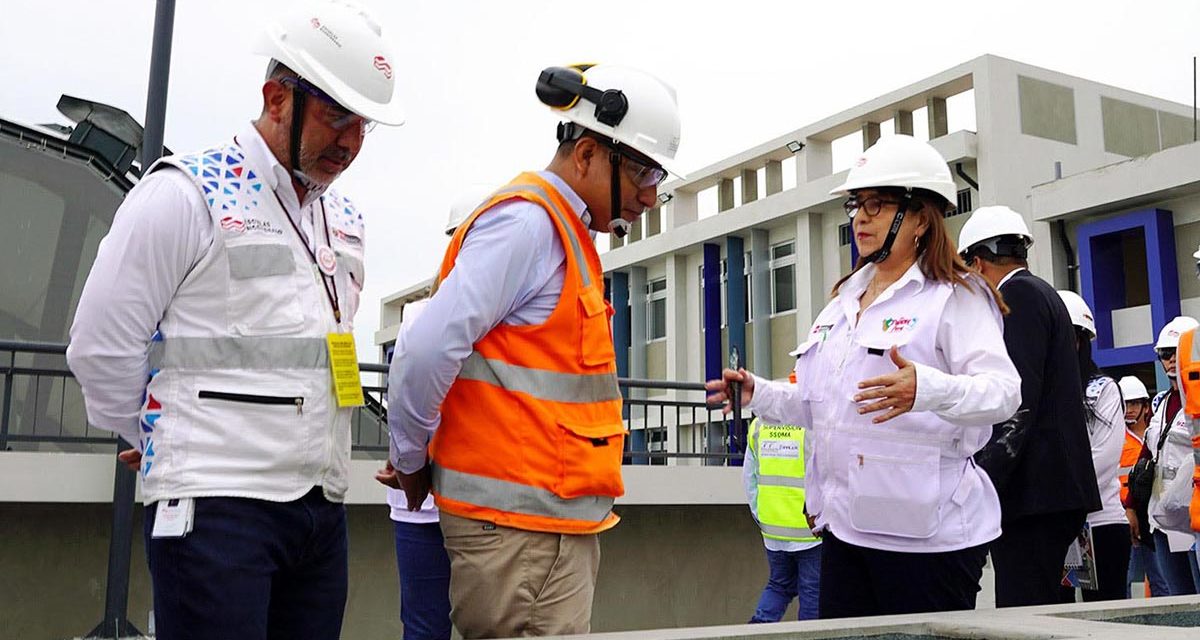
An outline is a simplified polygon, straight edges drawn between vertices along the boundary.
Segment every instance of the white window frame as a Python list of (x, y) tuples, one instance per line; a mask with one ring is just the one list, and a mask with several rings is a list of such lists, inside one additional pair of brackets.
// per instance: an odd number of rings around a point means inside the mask
[[(793, 299), (794, 305), (791, 309), (783, 310), (777, 310), (777, 302), (776, 270), (791, 266), (793, 275), (793, 288), (796, 283), (796, 252), (795, 239), (791, 239), (770, 246), (769, 251), (770, 261), (768, 267), (771, 280), (771, 318), (796, 312), (796, 294), (793, 290)], [(791, 253), (780, 258), (775, 258), (775, 252), (777, 248), (781, 248), (788, 245), (792, 247)]]
[[(668, 332), (666, 312), (667, 286), (666, 277), (647, 280), (646, 288), (647, 344), (666, 340)], [(659, 300), (663, 301), (664, 314), (663, 315), (663, 336), (659, 337), (654, 337), (654, 313), (653, 311), (654, 303)], [(655, 287), (661, 283), (661, 288), (657, 289)]]

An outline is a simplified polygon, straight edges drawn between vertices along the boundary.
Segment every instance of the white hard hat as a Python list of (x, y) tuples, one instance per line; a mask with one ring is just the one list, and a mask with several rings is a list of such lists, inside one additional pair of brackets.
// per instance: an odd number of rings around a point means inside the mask
[(1200, 261), (1200, 248), (1198, 248), (1198, 250), (1192, 254), (1193, 258), (1199, 261)]
[(939, 152), (929, 144), (907, 135), (897, 134), (882, 137), (856, 160), (848, 172), (845, 182), (830, 192), (831, 195), (847, 195), (856, 189), (879, 187), (897, 187), (929, 190), (943, 197), (948, 207), (956, 204), (957, 188), (948, 165)]
[(302, 8), (285, 13), (268, 24), (255, 51), (278, 61), (323, 91), (348, 110), (368, 120), (390, 125), (398, 125), (404, 122), (403, 110), (395, 93), (393, 61), (390, 48), (382, 36), (380, 25), (367, 12), (356, 5), (340, 0), (326, 0), (304, 4)]
[(1166, 348), (1177, 349), (1179, 340), (1183, 333), (1200, 326), (1200, 322), (1193, 318), (1184, 316), (1180, 316), (1175, 318), (1165, 325), (1159, 334), (1158, 339), (1155, 345), (1155, 349), (1162, 349)]
[(1072, 324), (1087, 331), (1093, 340), (1097, 335), (1093, 313), (1084, 299), (1074, 292), (1067, 290), (1060, 290), (1058, 292), (1069, 312), (1071, 318)]
[(543, 71), (536, 85), (539, 99), (566, 120), (603, 136), (609, 137), (649, 157), (676, 176), (683, 177), (672, 165), (680, 143), (681, 126), (676, 93), (672, 87), (653, 75), (636, 69), (614, 65), (599, 64), (593, 66), (553, 67)]
[(1150, 398), (1147, 389), (1139, 378), (1132, 376), (1125, 376), (1118, 381), (1119, 388), (1125, 401), (1138, 400), (1146, 400)]
[(495, 190), (493, 186), (482, 184), (472, 184), (459, 195), (451, 206), (448, 220), (445, 232), (447, 236), (452, 235), (459, 225), (463, 223), (482, 203), (490, 197)]
[[(974, 246), (987, 241), (1006, 236), (1017, 236), (1023, 238), (1027, 247), (1033, 244), (1033, 238), (1022, 215), (1007, 206), (985, 206), (975, 210), (964, 224), (960, 232), (958, 247), (960, 253), (965, 252)], [(997, 247), (993, 244), (987, 247), (998, 255)]]

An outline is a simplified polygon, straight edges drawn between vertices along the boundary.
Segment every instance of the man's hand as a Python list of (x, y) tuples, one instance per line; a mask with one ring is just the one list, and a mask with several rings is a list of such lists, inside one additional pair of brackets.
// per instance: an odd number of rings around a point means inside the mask
[(899, 370), (894, 373), (863, 380), (858, 384), (858, 388), (864, 391), (854, 396), (854, 402), (863, 402), (869, 400), (877, 400), (869, 405), (859, 407), (858, 414), (864, 414), (887, 410), (885, 414), (871, 419), (874, 424), (882, 423), (910, 411), (914, 404), (917, 381), (916, 368), (912, 363), (898, 354), (898, 347), (893, 346), (888, 353)]
[(430, 492), (431, 482), (431, 468), (428, 463), (414, 473), (406, 474), (395, 469), (389, 459), (385, 468), (376, 473), (375, 477), (377, 481), (389, 487), (403, 491), (407, 496), (407, 511), (419, 511)]
[(118, 460), (131, 470), (135, 472), (140, 470), (142, 458), (142, 454), (138, 449), (134, 448), (118, 453)]
[(1133, 546), (1141, 546), (1140, 537), (1140, 531), (1139, 522), (1135, 510), (1127, 508), (1125, 510), (1126, 517), (1129, 523), (1131, 540)]

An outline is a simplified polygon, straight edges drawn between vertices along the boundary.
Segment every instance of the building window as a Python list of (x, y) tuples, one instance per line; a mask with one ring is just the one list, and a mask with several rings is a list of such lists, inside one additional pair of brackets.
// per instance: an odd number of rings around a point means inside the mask
[(966, 189), (958, 190), (956, 200), (956, 208), (946, 213), (944, 217), (949, 217), (970, 212), (972, 209), (972, 202), (971, 189)]
[(770, 265), (772, 288), (772, 313), (776, 314), (794, 310), (796, 306), (795, 281), (795, 241), (788, 241), (771, 247), (771, 260)]
[(728, 272), (728, 267), (726, 259), (720, 259), (720, 297), (721, 329), (727, 328), (728, 320), (727, 314), (728, 306), (728, 296), (727, 292)]
[(753, 297), (752, 278), (752, 253), (748, 251), (745, 254), (743, 275), (745, 296), (744, 299), (744, 317), (748, 323), (752, 320), (752, 311), (753, 307), (752, 302)]
[(647, 333), (649, 341), (666, 338), (666, 301), (667, 291), (666, 278), (649, 281), (646, 286), (647, 304), (647, 320), (648, 324)]
[(847, 246), (851, 244), (853, 237), (852, 231), (850, 222), (838, 226), (839, 242), (839, 246)]

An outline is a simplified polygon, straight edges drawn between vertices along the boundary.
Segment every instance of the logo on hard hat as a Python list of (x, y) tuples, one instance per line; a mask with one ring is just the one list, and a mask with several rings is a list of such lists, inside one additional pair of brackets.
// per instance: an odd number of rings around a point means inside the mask
[(315, 17), (311, 19), (310, 23), (313, 28), (318, 29), (320, 28), (321, 24), (318, 18)]
[(392, 69), (390, 65), (383, 56), (378, 55), (374, 57), (373, 63), (375, 68), (383, 72), (384, 76), (388, 79), (392, 79)]
[(868, 161), (867, 156), (862, 156), (857, 159), (855, 163), (855, 167), (861, 167), (865, 165)]

